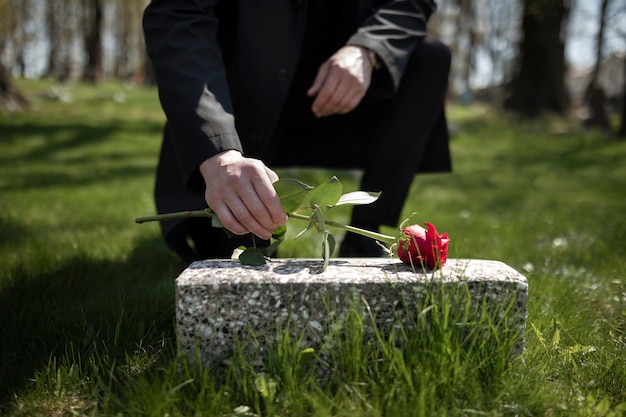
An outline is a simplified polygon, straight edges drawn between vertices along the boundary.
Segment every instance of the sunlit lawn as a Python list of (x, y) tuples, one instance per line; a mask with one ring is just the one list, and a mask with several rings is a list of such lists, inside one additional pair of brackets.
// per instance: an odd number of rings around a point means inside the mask
[[(325, 386), (310, 375), (291, 375), (287, 362), (274, 366), (278, 393), (270, 400), (254, 389), (255, 371), (246, 368), (241, 375), (212, 373), (199, 368), (177, 368), (174, 320), (174, 278), (186, 267), (163, 246), (156, 223), (136, 225), (133, 218), (153, 213), (152, 189), (163, 118), (154, 90), (111, 85), (94, 88), (80, 86), (66, 87), (73, 100), (67, 103), (45, 98), (53, 84), (23, 80), (19, 85), (32, 98), (34, 109), (20, 114), (0, 114), (0, 415), (258, 415), (527, 415), (622, 415), (626, 414), (626, 144), (609, 140), (597, 132), (583, 132), (575, 122), (554, 120), (518, 121), (485, 106), (450, 107), (454, 173), (417, 176), (403, 214), (419, 222), (431, 221), (451, 236), (450, 257), (502, 260), (527, 276), (529, 283), (529, 314), (524, 362), (514, 361), (496, 370), (481, 384), (467, 369), (474, 356), (444, 355), (446, 348), (434, 340), (413, 345), (414, 351), (402, 351), (403, 367), (347, 367)], [(279, 250), (279, 257), (321, 257), (318, 237), (292, 241), (304, 225), (292, 219), (287, 240)], [(344, 171), (282, 170), (278, 173), (316, 185), (336, 174), (347, 192), (358, 189), (358, 173)], [(348, 222), (349, 212), (337, 208), (335, 221)], [(436, 364), (424, 360), (427, 349), (442, 361)], [(389, 353), (380, 363), (396, 363), (399, 357)], [(412, 377), (413, 384), (398, 380), (401, 370)]]

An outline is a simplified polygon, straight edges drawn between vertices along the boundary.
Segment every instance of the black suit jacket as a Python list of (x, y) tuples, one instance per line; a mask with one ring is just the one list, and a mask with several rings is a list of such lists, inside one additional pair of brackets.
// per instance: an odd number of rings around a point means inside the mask
[[(246, 153), (241, 139), (261, 142), (271, 137), (277, 122), (298, 61), (311, 0), (152, 0), (145, 11), (143, 23), (147, 50), (155, 70), (160, 100), (168, 121), (169, 132), (184, 184), (191, 188), (203, 189), (204, 185), (197, 170), (201, 162), (217, 153), (232, 149)], [(372, 82), (370, 93), (385, 96), (393, 94), (400, 82), (410, 54), (426, 35), (426, 23), (436, 7), (433, 0), (327, 0), (338, 5), (340, 1), (347, 13), (342, 18), (342, 29), (332, 28), (343, 43), (367, 47), (377, 54), (384, 67)]]

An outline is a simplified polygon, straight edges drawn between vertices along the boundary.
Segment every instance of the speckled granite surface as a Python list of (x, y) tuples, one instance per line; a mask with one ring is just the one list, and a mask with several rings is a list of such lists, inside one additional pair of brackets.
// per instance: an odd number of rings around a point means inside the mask
[(296, 335), (302, 335), (302, 346), (317, 348), (325, 343), (330, 333), (340, 328), (348, 310), (354, 307), (363, 316), (363, 325), (369, 332), (374, 326), (385, 335), (394, 326), (404, 326), (408, 328), (424, 306), (423, 301), (435, 292), (454, 299), (460, 294), (471, 299), (472, 309), (492, 315), (494, 320), (502, 319), (504, 309), (510, 306), (505, 325), (518, 340), (513, 355), (523, 352), (526, 323), (528, 288), (526, 277), (502, 262), (489, 260), (449, 259), (441, 270), (417, 273), (396, 259), (364, 259), (346, 258), (331, 260), (326, 272), (321, 272), (322, 261), (318, 259), (276, 259), (263, 266), (248, 266), (232, 260), (209, 260), (192, 263), (176, 280), (176, 313), (179, 354), (194, 358), (199, 351), (201, 361), (208, 364), (227, 359), (232, 351), (234, 338), (245, 344), (254, 340), (258, 349), (275, 340), (278, 327), (287, 326)]

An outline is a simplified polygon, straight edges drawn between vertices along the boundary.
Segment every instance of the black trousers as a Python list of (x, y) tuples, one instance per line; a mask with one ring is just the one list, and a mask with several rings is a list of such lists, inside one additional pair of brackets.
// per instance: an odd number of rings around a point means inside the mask
[[(350, 224), (373, 229), (381, 225), (396, 226), (415, 174), (419, 172), (446, 172), (451, 170), (447, 125), (444, 108), (450, 65), (450, 51), (445, 45), (428, 37), (417, 47), (410, 60), (397, 93), (391, 97), (381, 99), (367, 95), (356, 109), (345, 115), (316, 118), (310, 110), (313, 99), (306, 96), (306, 91), (313, 80), (317, 66), (301, 65), (295, 78), (274, 137), (259, 156), (271, 168), (298, 166), (347, 169), (354, 168), (362, 170), (361, 190), (382, 192), (381, 197), (373, 204), (354, 207)], [(196, 219), (162, 222), (162, 231), (168, 246), (186, 260), (229, 257), (235, 247), (265, 244), (249, 235), (229, 239), (222, 230), (212, 228), (208, 219)], [(168, 132), (166, 127), (155, 191), (157, 209), (160, 213), (205, 208), (204, 195), (190, 195), (181, 185), (172, 180), (178, 170)], [(246, 150), (246, 137), (241, 137), (243, 144)]]

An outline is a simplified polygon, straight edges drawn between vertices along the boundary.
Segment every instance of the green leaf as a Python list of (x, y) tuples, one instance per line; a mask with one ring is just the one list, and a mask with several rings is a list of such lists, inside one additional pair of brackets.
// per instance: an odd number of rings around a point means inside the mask
[(330, 258), (335, 248), (335, 240), (333, 235), (328, 231), (324, 231), (322, 234), (323, 238), (322, 243), (322, 252), (323, 261), (322, 272), (326, 270), (328, 266)]
[(319, 205), (315, 204), (313, 207), (313, 213), (311, 216), (311, 222), (314, 223), (317, 229), (320, 233), (324, 231), (325, 229), (325, 222), (323, 213)]
[(336, 246), (336, 241), (333, 235), (329, 232), (328, 231), (327, 242), (328, 240), (329, 250), (329, 257), (332, 256), (335, 250)]
[(276, 251), (278, 247), (284, 240), (283, 239), (275, 241), (268, 246), (267, 247), (259, 248), (263, 253), (266, 257), (271, 257)]
[(343, 194), (339, 200), (335, 205), (336, 206), (351, 204), (352, 205), (361, 205), (370, 204), (376, 201), (380, 196), (382, 192), (374, 192), (356, 191), (344, 194)]
[(306, 233), (309, 230), (314, 227), (314, 222), (312, 221), (310, 221), (305, 229), (300, 232), (295, 236), (293, 240), (295, 241), (296, 240)]
[(342, 186), (338, 178), (334, 176), (326, 182), (314, 188), (309, 195), (310, 205), (317, 205), (321, 207), (332, 207), (338, 202), (342, 194)]
[(273, 185), (279, 197), (284, 210), (288, 213), (293, 212), (304, 206), (309, 194), (313, 187), (295, 179), (289, 178), (277, 180)]
[(280, 244), (284, 241), (286, 234), (287, 229), (286, 225), (280, 226), (272, 232), (271, 240), (271, 244), (269, 246), (261, 248), (264, 254), (268, 257), (272, 256), (275, 252)]
[(263, 250), (259, 248), (252, 247), (248, 247), (239, 255), (239, 259), (242, 264), (255, 266), (262, 265), (266, 264), (266, 258)]
[(225, 228), (219, 219), (215, 214), (211, 219), (211, 223), (212, 227), (217, 228), (222, 228), (225, 230), (229, 230)]
[(272, 234), (271, 238), (277, 240), (284, 240), (286, 233), (287, 229), (287, 225), (284, 225), (280, 226), (272, 232)]

